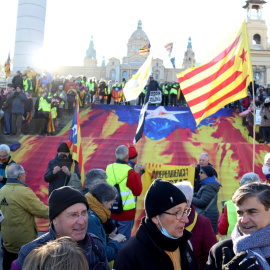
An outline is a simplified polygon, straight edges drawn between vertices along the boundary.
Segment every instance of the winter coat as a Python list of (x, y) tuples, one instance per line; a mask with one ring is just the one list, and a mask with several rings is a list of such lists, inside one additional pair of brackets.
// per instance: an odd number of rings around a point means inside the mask
[[(83, 240), (77, 242), (79, 247), (83, 249), (86, 259), (89, 265), (89, 269), (106, 270), (110, 269), (105, 255), (105, 251), (103, 247), (100, 239), (94, 235), (90, 234), (86, 234)], [(45, 244), (50, 241), (55, 240), (57, 237), (52, 224), (51, 224), (49, 232), (41, 236), (35, 240), (23, 246), (21, 249), (17, 260), (13, 261), (11, 268), (13, 270), (21, 270), (25, 259), (28, 254), (34, 249)], [(92, 247), (94, 243), (95, 248)], [(95, 267), (98, 265), (100, 267)]]
[[(49, 183), (49, 195), (53, 190), (68, 184), (69, 180), (70, 180), (70, 176), (68, 176), (61, 170), (55, 174), (53, 174), (53, 171), (54, 167), (58, 166), (61, 168), (63, 164), (61, 164), (61, 162), (57, 154), (54, 160), (53, 158), (49, 163), (44, 176), (44, 180)], [(71, 155), (69, 155), (68, 160), (70, 164), (67, 166), (70, 171), (71, 167), (71, 166), (74, 161), (75, 163), (75, 172), (77, 175), (79, 179), (81, 179), (80, 175), (80, 171), (79, 166), (77, 162), (72, 160)]]
[(23, 88), (23, 77), (22, 79), (21, 75), (15, 75), (12, 80), (12, 83), (15, 89), (19, 86), (22, 90)]
[(2, 188), (0, 192), (1, 210), (5, 218), (5, 219), (1, 225), (1, 230), (2, 234), (3, 244), (6, 250), (13, 253), (18, 253), (20, 248), (24, 245), (34, 240), (38, 235), (38, 231), (37, 226), (35, 222), (35, 217), (42, 218), (49, 218), (49, 210), (48, 206), (44, 205), (30, 188), (24, 183), (16, 179), (8, 178), (6, 185)]
[(1, 163), (0, 161), (0, 174), (3, 178), (3, 179), (0, 183), (0, 188), (2, 188), (2, 186), (6, 184), (7, 178), (7, 169), (10, 164), (15, 163), (16, 163), (16, 162), (12, 160), (11, 156), (9, 156), (7, 160), (7, 162)]
[[(208, 258), (209, 252), (212, 246), (217, 243), (217, 239), (213, 230), (210, 219), (201, 215), (197, 214), (197, 219), (195, 225), (191, 231), (189, 230), (192, 234), (192, 235), (189, 239), (192, 245), (197, 260), (201, 267), (201, 269), (204, 269), (206, 263)], [(185, 226), (188, 231), (189, 226), (192, 226), (195, 218), (195, 208), (192, 204), (191, 207), (192, 210), (188, 218), (189, 220), (190, 221)]]
[(26, 95), (22, 92), (14, 92), (7, 98), (9, 99), (13, 99), (12, 110), (12, 114), (19, 114), (23, 115), (24, 113), (24, 109), (25, 103), (27, 100), (27, 99)]
[[(128, 240), (126, 244), (120, 249), (116, 257), (114, 265), (114, 270), (148, 270), (152, 269), (159, 270), (173, 270), (174, 268), (173, 264), (169, 256), (165, 253), (164, 249), (156, 244), (148, 231), (148, 229), (145, 224), (145, 218), (143, 218), (142, 222), (135, 236)], [(193, 270), (200, 269), (195, 256), (188, 242), (191, 235), (192, 234), (187, 231), (185, 229), (179, 245), (181, 260), (181, 269), (186, 270)]]
[(102, 83), (99, 83), (98, 87), (99, 91), (99, 95), (104, 96), (105, 96), (105, 91), (106, 93), (107, 86), (105, 82), (100, 82)]
[(77, 93), (75, 89), (70, 89), (67, 94), (67, 101), (71, 103), (74, 103), (76, 98)]
[(3, 109), (5, 113), (9, 113), (10, 114), (12, 113), (12, 109), (13, 99), (8, 97), (14, 93), (11, 92), (9, 93), (5, 96), (4, 96), (3, 100), (3, 104), (2, 109)]
[(250, 97), (246, 97), (242, 99), (241, 104), (246, 111), (249, 107), (251, 103), (252, 99), (252, 97), (248, 96)]
[(93, 210), (89, 209), (88, 214), (88, 224), (87, 233), (91, 233), (95, 235), (101, 239), (103, 246), (105, 249), (106, 256), (108, 261), (110, 262), (110, 261), (114, 260), (119, 248), (119, 245), (117, 241), (111, 241), (107, 242), (107, 236), (100, 219), (97, 215)]
[[(205, 270), (222, 270), (222, 262), (223, 258), (222, 249), (224, 247), (228, 247), (230, 251), (230, 255), (231, 255), (229, 259), (230, 261), (235, 255), (233, 249), (233, 243), (232, 239), (227, 239), (229, 240), (224, 240), (216, 244), (211, 248)], [(267, 261), (270, 266), (270, 258), (266, 258)]]
[(216, 181), (214, 175), (213, 177), (209, 177), (200, 182), (201, 186), (198, 192), (193, 194), (195, 195), (194, 196), (192, 200), (192, 204), (196, 207), (196, 211), (198, 212), (198, 208), (201, 209), (205, 209), (209, 204), (213, 198), (215, 198), (214, 199), (205, 216), (209, 218), (211, 221), (212, 226), (214, 230), (215, 234), (218, 234), (218, 230), (217, 226), (218, 222), (219, 212), (217, 204), (218, 197), (217, 194), (220, 188), (220, 184), (217, 180)]
[(158, 82), (154, 80), (152, 81), (150, 81), (148, 87), (149, 91), (154, 91), (161, 90), (161, 88), (159, 86)]
[[(263, 107), (260, 112), (261, 119), (261, 123), (260, 126), (263, 127), (270, 127), (270, 112), (269, 108), (267, 108)], [(264, 118), (265, 115), (267, 119)]]

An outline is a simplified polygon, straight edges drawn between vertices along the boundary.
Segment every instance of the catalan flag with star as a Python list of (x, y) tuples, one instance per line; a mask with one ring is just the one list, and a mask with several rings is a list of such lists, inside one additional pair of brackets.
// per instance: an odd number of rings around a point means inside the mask
[(213, 114), (225, 106), (225, 105), (238, 100), (247, 96), (247, 87), (253, 79), (253, 74), (247, 31), (246, 22), (244, 21), (239, 29), (222, 42), (200, 66), (191, 68), (181, 73), (177, 74), (178, 80), (182, 91), (194, 117), (197, 125), (205, 118)]
[[(71, 127), (69, 136), (68, 143), (67, 143), (70, 150), (70, 154), (71, 154), (73, 160), (77, 161), (80, 169), (81, 179), (82, 184), (84, 187), (84, 169), (83, 158), (81, 140), (81, 129), (80, 125), (79, 104), (79, 97), (77, 93), (76, 101), (75, 110)], [(74, 172), (74, 171), (73, 165), (70, 170)]]
[(6, 81), (9, 76), (11, 72), (10, 65), (10, 52), (9, 52), (7, 60), (6, 60), (4, 65), (5, 75), (5, 79)]

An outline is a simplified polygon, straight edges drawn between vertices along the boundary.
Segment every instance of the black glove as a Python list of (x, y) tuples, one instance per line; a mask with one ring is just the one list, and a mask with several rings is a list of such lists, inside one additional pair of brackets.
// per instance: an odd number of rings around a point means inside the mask
[(266, 120), (268, 120), (267, 116), (265, 115), (262, 117)]
[(231, 250), (227, 247), (223, 247), (225, 248), (222, 248), (223, 259), (222, 264), (222, 270), (235, 270), (233, 269), (242, 270), (247, 270), (245, 269), (252, 270), (260, 270), (260, 266), (257, 264), (256, 263), (256, 259), (255, 257), (251, 257), (246, 260), (243, 260), (246, 258), (247, 254), (247, 252), (245, 251), (243, 251), (238, 254), (232, 258), (233, 255)]

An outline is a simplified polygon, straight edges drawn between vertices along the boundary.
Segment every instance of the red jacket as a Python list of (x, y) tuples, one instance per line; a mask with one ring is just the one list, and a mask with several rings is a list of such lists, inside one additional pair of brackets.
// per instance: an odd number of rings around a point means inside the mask
[(221, 235), (227, 235), (228, 230), (229, 226), (227, 212), (227, 204), (226, 206), (225, 204), (223, 213), (219, 216), (218, 223), (218, 230)]
[[(189, 239), (193, 247), (193, 250), (197, 259), (197, 260), (200, 265), (201, 269), (204, 269), (206, 263), (208, 259), (209, 252), (212, 246), (216, 243), (217, 243), (217, 239), (213, 230), (210, 219), (201, 215), (198, 214), (196, 223), (192, 230), (191, 231), (192, 235), (190, 239)], [(188, 218), (189, 219), (189, 223), (187, 223), (185, 227), (186, 227), (193, 223), (195, 216), (195, 208), (192, 204), (191, 206), (192, 210)]]
[(245, 110), (248, 109), (251, 103), (252, 99), (252, 97), (246, 97), (242, 99), (241, 104)]
[[(139, 196), (141, 193), (143, 188), (140, 174), (135, 172), (132, 168), (128, 173), (127, 186), (132, 192), (134, 196)], [(136, 208), (130, 210), (124, 211), (118, 214), (111, 213), (111, 217), (113, 220), (126, 221), (135, 219), (136, 209)]]

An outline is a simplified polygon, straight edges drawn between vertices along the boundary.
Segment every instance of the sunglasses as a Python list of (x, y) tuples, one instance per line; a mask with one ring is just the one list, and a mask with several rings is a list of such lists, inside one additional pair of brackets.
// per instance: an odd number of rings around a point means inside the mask
[(200, 174), (205, 174), (205, 172), (201, 171), (200, 170)]

